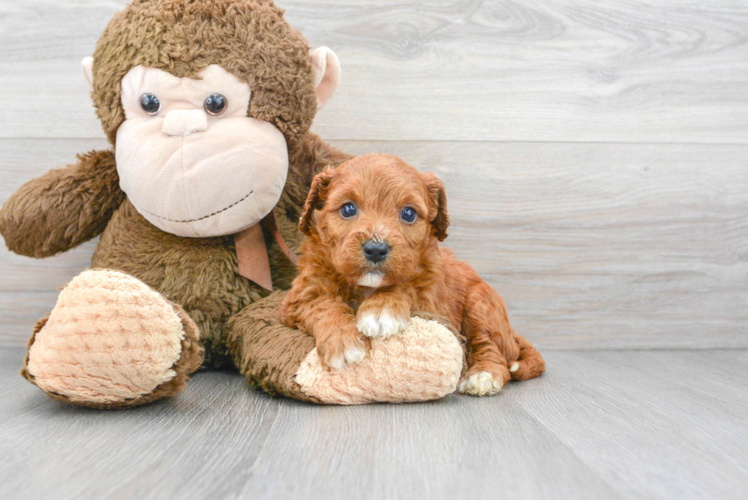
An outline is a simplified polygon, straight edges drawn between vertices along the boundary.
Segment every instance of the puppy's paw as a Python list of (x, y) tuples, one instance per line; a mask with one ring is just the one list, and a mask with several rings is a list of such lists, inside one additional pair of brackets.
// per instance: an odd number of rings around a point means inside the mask
[(343, 347), (342, 353), (329, 356), (326, 362), (327, 366), (334, 369), (341, 370), (345, 369), (346, 365), (349, 364), (357, 363), (363, 360), (366, 354), (364, 350), (356, 346)]
[(368, 349), (366, 344), (354, 331), (353, 334), (334, 335), (317, 345), (318, 354), (324, 365), (337, 370), (343, 370), (349, 364), (358, 363), (364, 359)]
[(409, 317), (392, 315), (389, 311), (385, 310), (376, 311), (368, 310), (358, 314), (356, 327), (359, 332), (364, 335), (371, 338), (385, 338), (399, 334), (405, 329), (409, 321)]
[(460, 393), (483, 397), (484, 396), (492, 396), (498, 393), (503, 387), (503, 381), (494, 377), (489, 371), (480, 371), (469, 376), (459, 384), (458, 388)]

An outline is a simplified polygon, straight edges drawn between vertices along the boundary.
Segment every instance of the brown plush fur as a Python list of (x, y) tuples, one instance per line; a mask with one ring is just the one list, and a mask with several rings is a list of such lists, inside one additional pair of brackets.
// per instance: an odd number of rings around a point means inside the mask
[[(397, 157), (382, 155), (367, 155), (350, 160), (335, 169), (328, 169), (315, 177), (300, 223), (300, 230), (309, 236), (303, 242), (299, 274), (281, 309), (283, 320), (289, 327), (296, 327), (313, 335), (321, 358), (326, 364), (341, 357), (350, 346), (366, 349), (366, 341), (357, 328), (357, 321), (367, 314), (401, 319), (405, 323), (415, 309), (444, 315), (466, 336), (468, 344), (468, 376), (487, 371), (503, 385), (511, 379), (522, 380), (541, 375), (545, 367), (542, 357), (524, 338), (516, 335), (510, 323), (503, 300), (468, 264), (457, 261), (449, 250), (439, 247), (438, 242), (446, 238), (449, 221), (443, 184), (433, 174), (421, 174)], [(361, 246), (368, 240), (385, 242), (392, 248), (384, 261), (374, 264), (366, 260)], [(383, 274), (381, 285), (375, 288), (359, 286), (360, 280), (373, 270)], [(412, 224), (402, 221), (399, 214), (404, 207), (414, 208), (418, 216)], [(340, 208), (350, 201), (356, 205), (358, 214), (347, 219), (341, 216)], [(510, 374), (509, 363), (519, 363)]]
[(275, 292), (266, 298), (247, 307), (229, 320), (229, 337), (227, 343), (235, 364), (243, 375), (253, 384), (262, 387), (265, 391), (315, 403), (319, 401), (304, 394), (294, 378), (301, 363), (314, 348), (314, 339), (299, 330), (287, 327), (278, 321), (278, 311), (285, 292)]
[(53, 170), (23, 185), (4, 205), (0, 214), (0, 230), (9, 249), (18, 254), (39, 258), (51, 256), (68, 250), (100, 234), (115, 210), (126, 198), (120, 189), (113, 151), (94, 151), (78, 157), (78, 162), (65, 168)]
[[(308, 44), (282, 17), (283, 12), (270, 1), (238, 0), (137, 0), (116, 15), (100, 39), (95, 52), (93, 101), (111, 144), (116, 148), (116, 132), (124, 118), (120, 97), (120, 80), (136, 64), (159, 68), (181, 77), (193, 77), (209, 64), (218, 64), (251, 85), (250, 116), (273, 123), (284, 135), (288, 144), (290, 165), (287, 182), (274, 213), (281, 234), (292, 249), (298, 250), (302, 238), (296, 226), (312, 177), (326, 166), (338, 164), (351, 157), (325, 143), (308, 130), (317, 108)], [(137, 213), (120, 189), (113, 151), (99, 151), (80, 156), (78, 162), (28, 182), (12, 195), (0, 211), (0, 230), (10, 250), (38, 258), (62, 252), (103, 233), (93, 258), (93, 266), (119, 270), (138, 278), (176, 304), (180, 304), (199, 327), (207, 368), (234, 365), (226, 343), (231, 338), (234, 346), (245, 347), (237, 338), (257, 332), (246, 322), (227, 323), (232, 316), (267, 296), (268, 292), (239, 275), (233, 236), (187, 239), (158, 230)], [(288, 288), (296, 271), (271, 238), (267, 237), (273, 283), (277, 289)]]

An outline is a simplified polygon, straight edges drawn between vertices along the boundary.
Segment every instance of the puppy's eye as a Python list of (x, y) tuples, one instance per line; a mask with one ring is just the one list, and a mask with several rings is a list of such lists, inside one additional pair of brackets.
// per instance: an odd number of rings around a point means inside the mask
[(142, 109), (149, 115), (154, 116), (158, 114), (161, 108), (161, 104), (158, 98), (154, 94), (146, 93), (140, 96), (140, 101)]
[(222, 114), (226, 110), (228, 103), (226, 98), (222, 94), (214, 93), (206, 99), (204, 103), (204, 107), (207, 113), (214, 116)]
[(357, 214), (357, 210), (355, 204), (350, 202), (345, 204), (341, 207), (340, 212), (341, 216), (346, 219), (353, 217)]
[(404, 207), (401, 212), (400, 217), (404, 222), (408, 223), (412, 223), (417, 219), (417, 214), (415, 210), (411, 207)]

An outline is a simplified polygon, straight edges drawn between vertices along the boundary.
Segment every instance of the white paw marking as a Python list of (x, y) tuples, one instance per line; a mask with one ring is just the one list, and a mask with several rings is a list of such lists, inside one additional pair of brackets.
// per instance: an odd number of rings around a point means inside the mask
[(363, 360), (366, 356), (366, 352), (360, 348), (353, 345), (345, 350), (342, 356), (336, 356), (330, 359), (327, 363), (328, 367), (338, 370), (344, 370), (347, 364), (357, 363)]
[(490, 372), (483, 371), (474, 374), (460, 383), (459, 388), (460, 393), (473, 395), (474, 396), (491, 396), (496, 394), (503, 388), (503, 384), (502, 380), (495, 380)]
[(395, 317), (386, 312), (380, 312), (379, 314), (367, 313), (360, 315), (357, 322), (357, 330), (364, 335), (373, 338), (386, 338), (400, 333), (404, 330), (408, 323), (408, 318), (402, 317)]
[(383, 278), (383, 274), (379, 272), (373, 271), (366, 274), (359, 279), (358, 285), (363, 287), (378, 288), (382, 284)]
[(359, 348), (354, 346), (347, 349), (344, 354), (345, 359), (346, 363), (357, 363), (363, 360), (365, 356), (365, 351)]
[(345, 367), (345, 361), (344, 356), (337, 356), (330, 358), (327, 362), (327, 364), (330, 368), (338, 370), (343, 370)]
[(512, 374), (513, 373), (517, 371), (520, 367), (519, 363), (518, 362), (514, 362), (510, 365), (509, 370)]

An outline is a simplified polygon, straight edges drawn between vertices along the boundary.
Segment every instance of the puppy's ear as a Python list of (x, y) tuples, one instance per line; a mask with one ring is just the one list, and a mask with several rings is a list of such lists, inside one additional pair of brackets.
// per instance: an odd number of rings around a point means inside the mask
[(337, 175), (335, 168), (330, 165), (313, 178), (310, 191), (305, 202), (299, 223), (299, 229), (301, 233), (308, 236), (311, 235), (311, 229), (314, 210), (322, 208), (331, 182)]
[(443, 241), (448, 236), (447, 232), (450, 222), (447, 208), (447, 204), (445, 192), (443, 184), (433, 173), (425, 173), (423, 176), (427, 184), (430, 200), (429, 219), (434, 229), (434, 233), (439, 241)]

